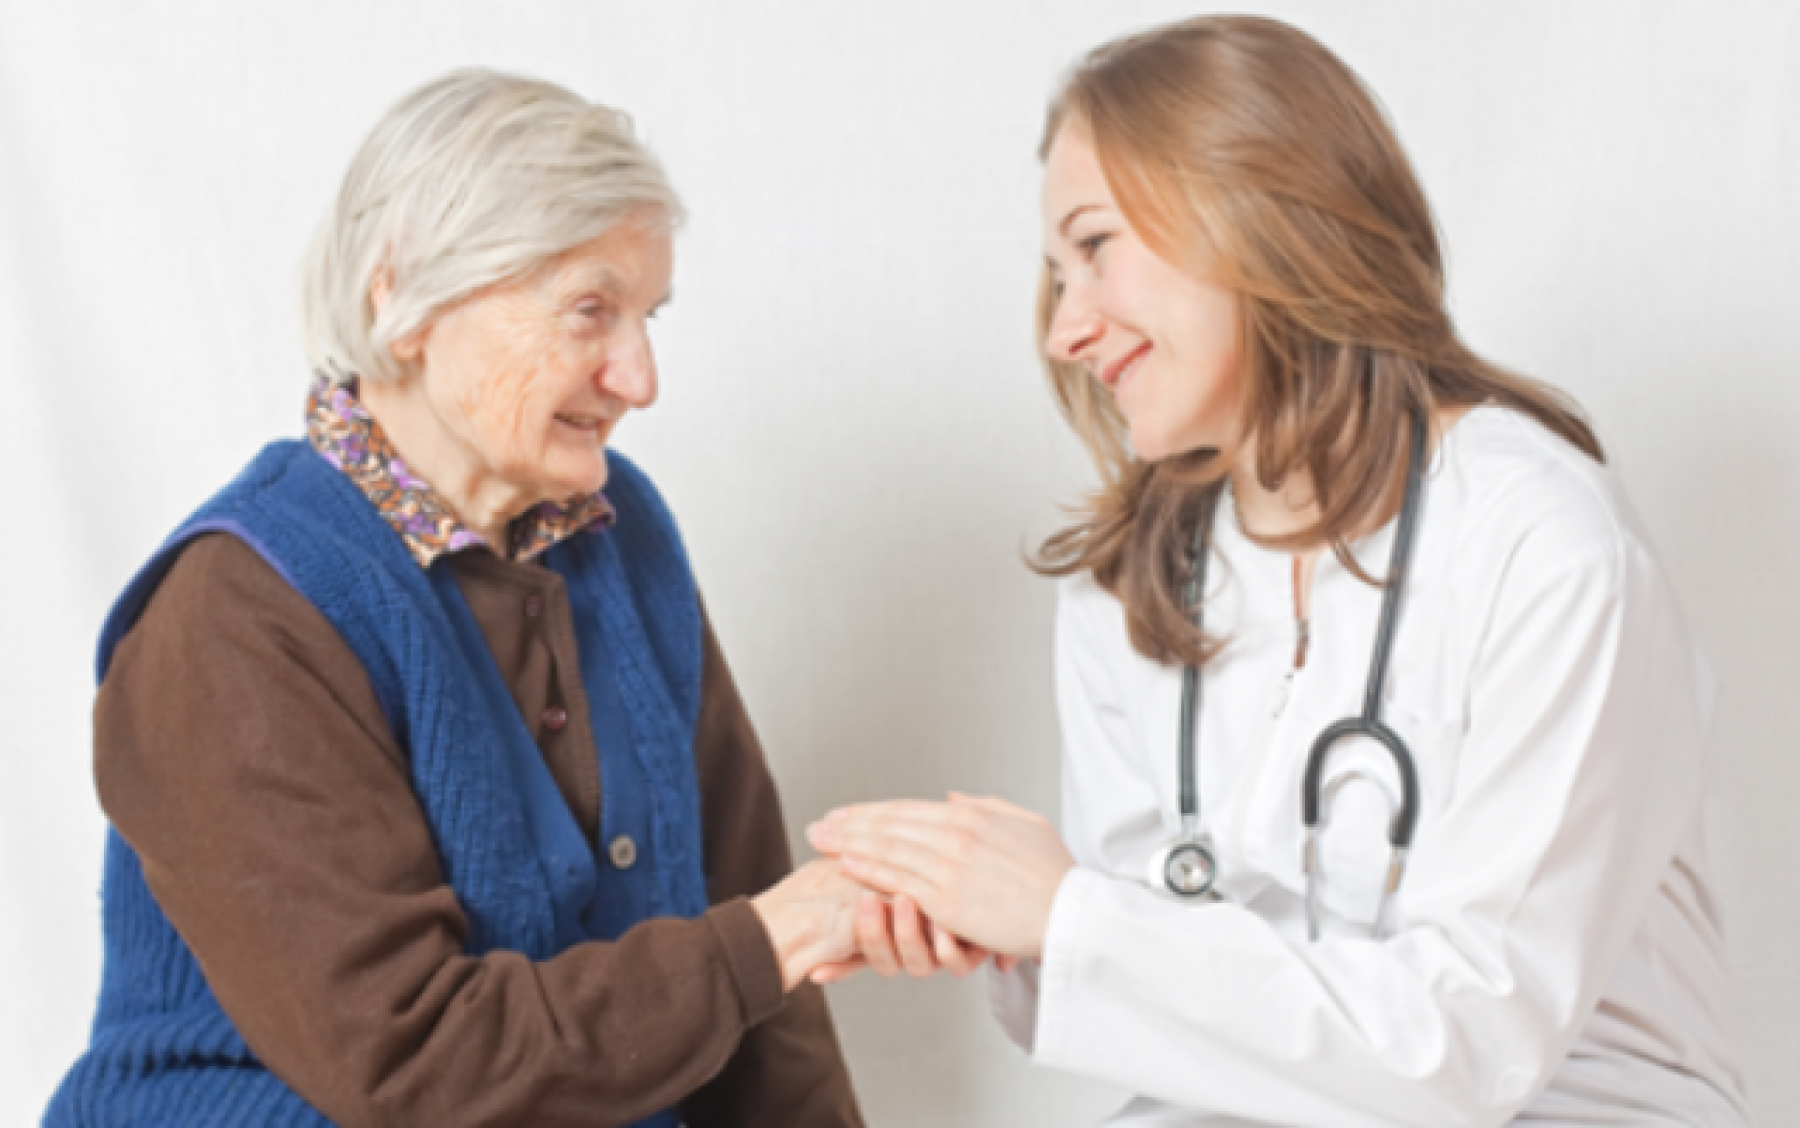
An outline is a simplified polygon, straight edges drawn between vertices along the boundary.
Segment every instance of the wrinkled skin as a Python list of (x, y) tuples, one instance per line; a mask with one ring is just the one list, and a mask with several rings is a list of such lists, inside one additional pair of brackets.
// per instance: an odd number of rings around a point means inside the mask
[[(530, 274), (495, 284), (460, 301), (391, 347), (403, 373), (396, 381), (365, 380), (360, 397), (417, 475), (428, 481), (465, 524), (499, 546), (508, 521), (542, 501), (559, 501), (598, 490), (606, 480), (605, 444), (627, 411), (649, 407), (657, 396), (658, 378), (647, 322), (668, 298), (673, 251), (667, 229), (654, 222), (620, 222), (599, 237), (557, 257)], [(379, 309), (388, 297), (384, 278), (370, 295)]]

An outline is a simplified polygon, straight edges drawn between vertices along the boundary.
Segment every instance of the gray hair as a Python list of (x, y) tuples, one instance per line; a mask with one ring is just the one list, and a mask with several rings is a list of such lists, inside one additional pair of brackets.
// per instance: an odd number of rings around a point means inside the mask
[[(301, 324), (310, 361), (318, 370), (382, 379), (400, 374), (389, 348), (461, 299), (489, 285), (530, 272), (554, 257), (594, 239), (622, 220), (673, 226), (683, 219), (682, 208), (659, 163), (634, 135), (630, 117), (546, 82), (472, 68), (453, 71), (405, 97), (377, 123), (349, 166), (342, 187), (301, 262)], [(369, 294), (383, 275), (390, 294), (378, 316)]]

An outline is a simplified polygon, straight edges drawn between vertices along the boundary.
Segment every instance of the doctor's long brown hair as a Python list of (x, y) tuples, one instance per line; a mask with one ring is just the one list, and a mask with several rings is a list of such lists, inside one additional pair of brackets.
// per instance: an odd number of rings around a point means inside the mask
[[(1237, 293), (1241, 310), (1242, 435), (1254, 438), (1258, 479), (1272, 489), (1299, 471), (1311, 482), (1320, 517), (1315, 526), (1265, 543), (1285, 551), (1327, 544), (1352, 572), (1377, 583), (1349, 554), (1346, 542), (1383, 524), (1400, 508), (1412, 415), (1495, 401), (1527, 414), (1599, 461), (1602, 449), (1572, 401), (1543, 383), (1499, 370), (1463, 346), (1445, 309), (1443, 263), (1433, 216), (1394, 132), (1361, 81), (1325, 47), (1291, 26), (1263, 18), (1202, 16), (1100, 46), (1078, 65), (1051, 106), (1040, 157), (1065, 125), (1089, 136), (1120, 208), (1147, 245), (1171, 263), (1204, 270)], [(1194, 525), (1220, 487), (1235, 451), (1204, 451), (1148, 464), (1133, 457), (1113, 397), (1081, 366), (1052, 360), (1044, 357), (1057, 401), (1099, 468), (1103, 484), (1077, 512), (1077, 522), (1046, 540), (1033, 565), (1049, 575), (1088, 570), (1123, 602), (1134, 648), (1160, 663), (1204, 662), (1217, 647), (1196, 632), (1181, 601)], [(1040, 281), (1037, 336), (1042, 350), (1055, 310), (1056, 295), (1047, 267)]]

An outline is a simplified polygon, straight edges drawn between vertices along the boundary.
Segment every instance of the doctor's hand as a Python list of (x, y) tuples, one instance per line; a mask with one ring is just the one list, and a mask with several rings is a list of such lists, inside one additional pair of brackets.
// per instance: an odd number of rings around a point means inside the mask
[(887, 978), (902, 973), (923, 979), (944, 970), (961, 979), (981, 967), (992, 955), (985, 949), (963, 940), (928, 919), (907, 895), (890, 897), (866, 890), (859, 899), (855, 927), (860, 954), (847, 960), (821, 965), (810, 976), (814, 983), (827, 984), (843, 979), (866, 967)]
[(809, 840), (818, 851), (837, 857), (847, 875), (880, 892), (911, 901), (937, 927), (999, 956), (1022, 958), (1040, 957), (1052, 903), (1064, 877), (1075, 862), (1053, 826), (1044, 817), (996, 798), (978, 798), (952, 793), (948, 803), (890, 802), (840, 808), (808, 829)]

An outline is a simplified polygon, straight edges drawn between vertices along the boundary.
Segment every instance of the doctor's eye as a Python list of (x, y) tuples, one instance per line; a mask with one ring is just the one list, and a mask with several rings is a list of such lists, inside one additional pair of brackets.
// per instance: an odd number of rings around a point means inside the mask
[(1091, 261), (1102, 247), (1112, 238), (1111, 233), (1098, 233), (1080, 240), (1076, 244), (1083, 254), (1084, 258)]

